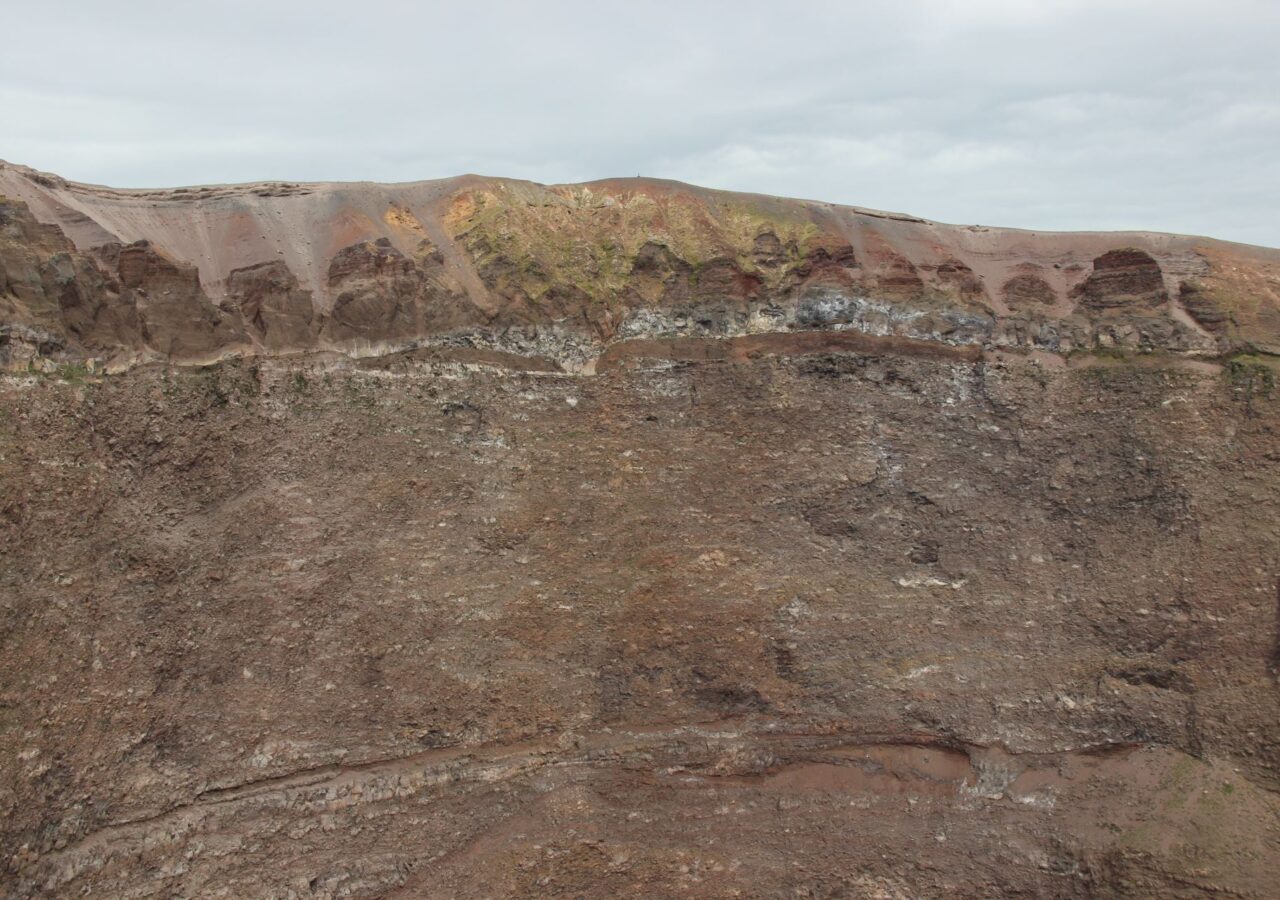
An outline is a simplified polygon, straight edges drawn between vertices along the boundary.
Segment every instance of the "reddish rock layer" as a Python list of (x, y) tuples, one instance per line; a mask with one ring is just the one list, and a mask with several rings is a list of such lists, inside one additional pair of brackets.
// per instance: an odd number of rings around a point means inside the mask
[(1152, 234), (1054, 234), (943, 225), (914, 218), (818, 203), (725, 193), (642, 179), (553, 187), (472, 176), (411, 184), (257, 185), (153, 191), (121, 191), (77, 184), (17, 166), (0, 164), (6, 282), (1, 328), (49, 335), (39, 348), (9, 353), (10, 367), (51, 352), (62, 361), (95, 357), (119, 368), (148, 358), (196, 363), (227, 355), (290, 353), (330, 349), (367, 355), (444, 342), (547, 355), (572, 368), (582, 367), (616, 340), (837, 327), (985, 347), (1065, 353), (1103, 347), (1218, 355), (1280, 349), (1280, 252), (1187, 237)]
[(1278, 252), (1164, 234), (1046, 234), (943, 225), (903, 216), (634, 179), (552, 187), (473, 177), (404, 185), (267, 185), (118, 192), (0, 165), (0, 888), (12, 897), (1052, 897), (1273, 897), (1280, 863), (1280, 401)]

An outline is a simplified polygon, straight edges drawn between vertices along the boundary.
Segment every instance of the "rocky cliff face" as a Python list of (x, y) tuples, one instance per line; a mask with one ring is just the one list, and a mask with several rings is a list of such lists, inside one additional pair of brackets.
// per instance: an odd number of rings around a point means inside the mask
[(7, 165), (0, 176), (0, 628), (0, 885), (9, 896), (360, 896), (1272, 896), (1280, 857), (1280, 401), (1275, 394), (1280, 253), (1169, 235), (1057, 235), (946, 226), (900, 216), (637, 180), (555, 188), (475, 178), (409, 185), (280, 185), (131, 192), (88, 187)]
[(1047, 234), (939, 225), (918, 219), (809, 202), (722, 193), (642, 179), (556, 187), (472, 177), (402, 185), (260, 185), (163, 191), (117, 191), (80, 185), (20, 167), (0, 164), (3, 239), (6, 326), (49, 336), (42, 346), (10, 352), (8, 366), (20, 368), (35, 356), (60, 362), (95, 358), (114, 371), (145, 361), (202, 362), (223, 358), (330, 350), (361, 356), (428, 347), (482, 347), (538, 357), (568, 371), (581, 371), (621, 340), (842, 330), (1020, 352), (1072, 353), (1105, 347), (1206, 357), (1280, 349), (1280, 252), (1201, 239), (1149, 234)]

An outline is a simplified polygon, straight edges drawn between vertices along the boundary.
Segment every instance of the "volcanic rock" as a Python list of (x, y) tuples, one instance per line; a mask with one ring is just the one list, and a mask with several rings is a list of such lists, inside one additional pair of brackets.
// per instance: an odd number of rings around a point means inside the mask
[(1054, 304), (1057, 298), (1053, 287), (1043, 276), (1037, 267), (1028, 267), (1029, 271), (1022, 271), (1005, 281), (1001, 289), (1004, 300), (1011, 310), (1027, 311)]
[(269, 350), (281, 350), (312, 345), (315, 341), (313, 300), (310, 292), (301, 289), (295, 276), (283, 262), (277, 260), (233, 270), (228, 274), (227, 285), (228, 297), (254, 338)]
[(935, 224), (911, 216), (628, 179), (559, 187), (475, 176), (404, 185), (268, 184), (125, 192), (0, 165), (0, 888), (7, 897), (1273, 897), (1280, 858), (1280, 394), (1280, 251), (1171, 235), (1053, 234)]
[(1093, 260), (1093, 271), (1076, 291), (1087, 308), (1097, 311), (1104, 311), (1118, 308), (1158, 306), (1168, 300), (1160, 265), (1149, 253), (1135, 248), (1125, 248), (1106, 252)]

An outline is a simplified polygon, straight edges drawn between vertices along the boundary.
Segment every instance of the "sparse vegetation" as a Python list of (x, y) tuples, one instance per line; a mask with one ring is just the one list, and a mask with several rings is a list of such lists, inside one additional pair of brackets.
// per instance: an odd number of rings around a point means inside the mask
[(1257, 395), (1270, 397), (1274, 391), (1276, 382), (1276, 368), (1277, 362), (1261, 355), (1241, 354), (1228, 359), (1224, 369), (1224, 374), (1229, 384), (1245, 393), (1248, 400)]
[(65, 362), (57, 364), (51, 369), (39, 367), (29, 361), (26, 370), (27, 375), (42, 379), (51, 379), (72, 384), (80, 384), (91, 383), (95, 373), (85, 364), (77, 362)]
[[(537, 300), (551, 290), (572, 288), (584, 292), (591, 301), (610, 306), (626, 289), (643, 245), (656, 241), (690, 269), (690, 281), (696, 285), (700, 269), (713, 259), (734, 259), (741, 270), (779, 281), (804, 255), (805, 248), (820, 232), (800, 208), (784, 206), (775, 209), (746, 201), (722, 204), (713, 211), (695, 198), (678, 196), (655, 198), (639, 193), (605, 205), (587, 191), (569, 195), (525, 185), (509, 185), (506, 190), (477, 193), (458, 206), (446, 223), (471, 254), (478, 268), (498, 285)], [(753, 262), (752, 246), (757, 237), (765, 232), (775, 234), (784, 250), (784, 261), (764, 271)]]

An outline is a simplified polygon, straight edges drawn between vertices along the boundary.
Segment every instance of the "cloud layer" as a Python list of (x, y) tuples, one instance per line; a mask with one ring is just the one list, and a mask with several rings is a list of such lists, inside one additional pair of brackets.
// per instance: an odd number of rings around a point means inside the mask
[(749, 2), (340, 3), (308, 2), (134, 3), (56, 2), (9, 11), (0, 74), (0, 156), (82, 180), (126, 187), (272, 179), (401, 181), (475, 172), (557, 182), (642, 173), (713, 186), (895, 209), (942, 220), (1053, 229), (1131, 228), (1198, 233), (1280, 247), (1280, 5), (1270, 0), (979, 0), (785, 4)]

